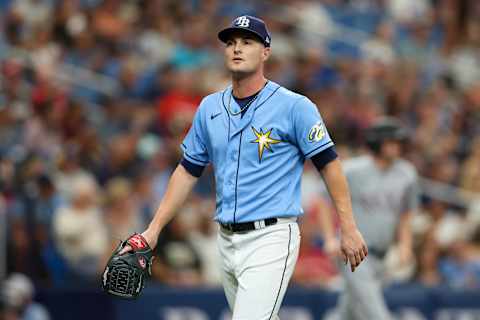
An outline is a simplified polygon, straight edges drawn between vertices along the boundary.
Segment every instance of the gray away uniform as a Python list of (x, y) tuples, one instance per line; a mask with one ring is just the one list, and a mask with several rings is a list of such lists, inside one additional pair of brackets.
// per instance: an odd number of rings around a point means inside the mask
[(352, 274), (349, 267), (341, 264), (340, 270), (345, 280), (345, 289), (340, 299), (339, 306), (340, 320), (386, 320), (391, 318), (383, 297), (381, 281), (383, 270), (383, 255), (395, 240), (397, 227), (402, 214), (417, 209), (419, 198), (416, 169), (408, 162), (404, 160), (398, 160), (385, 170), (378, 168), (371, 156), (363, 156), (343, 161), (344, 168), (351, 192), (353, 211), (357, 224), (369, 248), (369, 255)]

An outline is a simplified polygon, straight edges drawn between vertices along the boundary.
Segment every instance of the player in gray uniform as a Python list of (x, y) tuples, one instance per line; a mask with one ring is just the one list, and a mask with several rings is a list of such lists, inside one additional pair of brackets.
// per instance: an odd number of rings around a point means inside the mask
[[(367, 145), (371, 151), (370, 155), (357, 157), (344, 161), (344, 168), (351, 192), (353, 211), (359, 228), (365, 239), (369, 248), (369, 256), (353, 275), (345, 270), (341, 265), (340, 270), (345, 280), (345, 289), (339, 300), (338, 309), (339, 319), (346, 320), (389, 320), (391, 316), (384, 299), (382, 289), (383, 259), (388, 249), (395, 243), (398, 247), (401, 263), (408, 263), (412, 257), (412, 236), (410, 226), (411, 217), (418, 205), (419, 194), (417, 184), (417, 173), (412, 164), (405, 160), (400, 158), (402, 150), (402, 142), (407, 136), (405, 129), (395, 119), (386, 117), (380, 120), (368, 129), (366, 133)], [(331, 244), (337, 240), (330, 237), (326, 242), (328, 248), (339, 247)], [(324, 233), (334, 235), (333, 231)]]

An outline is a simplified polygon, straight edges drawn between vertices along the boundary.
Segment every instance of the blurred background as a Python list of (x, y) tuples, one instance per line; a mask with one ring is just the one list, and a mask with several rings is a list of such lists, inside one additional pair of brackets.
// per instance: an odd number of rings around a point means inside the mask
[[(311, 98), (316, 103), (343, 159), (363, 153), (363, 129), (379, 116), (394, 115), (406, 125), (412, 138), (404, 156), (414, 163), (421, 176), (422, 206), (413, 222), (415, 237), (415, 259), (409, 266), (398, 266), (394, 250), (386, 257), (389, 273), (385, 276), (387, 301), (400, 319), (480, 319), (480, 0), (273, 0), (269, 1), (171, 0), (0, 0), (0, 281), (0, 319), (14, 320), (73, 319), (147, 319), (186, 320), (229, 319), (217, 269), (214, 187), (211, 170), (206, 170), (185, 206), (160, 237), (152, 279), (138, 302), (125, 302), (109, 298), (100, 291), (99, 275), (117, 241), (145, 228), (165, 190), (168, 178), (181, 156), (179, 145), (203, 96), (228, 86), (229, 77), (224, 68), (217, 32), (237, 15), (254, 14), (266, 20), (272, 34), (272, 56), (266, 65), (268, 78)], [(301, 224), (303, 234), (301, 254), (281, 315), (282, 319), (330, 319), (337, 294), (343, 282), (322, 248), (322, 236), (316, 227), (319, 213), (320, 178), (316, 170), (307, 162), (303, 184), (303, 204), (306, 214)]]

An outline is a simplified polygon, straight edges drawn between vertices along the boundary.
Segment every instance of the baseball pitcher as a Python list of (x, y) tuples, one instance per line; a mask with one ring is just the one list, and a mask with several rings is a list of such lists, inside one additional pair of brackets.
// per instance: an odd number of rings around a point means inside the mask
[[(152, 221), (141, 237), (151, 248), (155, 247), (160, 232), (178, 210), (207, 165), (213, 165), (216, 187), (216, 210), (214, 218), (219, 224), (218, 242), (225, 294), (235, 320), (257, 320), (278, 319), (278, 313), (298, 256), (300, 236), (296, 220), (303, 212), (300, 203), (300, 185), (304, 162), (310, 158), (322, 175), (338, 212), (342, 231), (341, 248), (345, 263), (350, 263), (350, 270), (354, 272), (367, 254), (367, 248), (353, 218), (348, 186), (330, 136), (315, 105), (306, 97), (295, 93), (264, 77), (264, 64), (270, 56), (272, 38), (263, 20), (250, 16), (242, 16), (235, 19), (230, 26), (220, 31), (217, 37), (225, 44), (224, 51), (225, 65), (231, 75), (231, 86), (205, 97), (198, 108), (191, 127), (182, 144), (183, 159), (171, 176), (167, 190)], [(127, 242), (118, 254), (127, 256), (136, 250)]]

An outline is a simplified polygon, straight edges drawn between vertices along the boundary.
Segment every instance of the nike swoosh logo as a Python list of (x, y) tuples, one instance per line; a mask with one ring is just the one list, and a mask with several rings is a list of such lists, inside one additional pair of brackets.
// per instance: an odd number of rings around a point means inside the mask
[(223, 113), (221, 111), (220, 113), (214, 114), (211, 115), (211, 120), (212, 120), (221, 114)]

